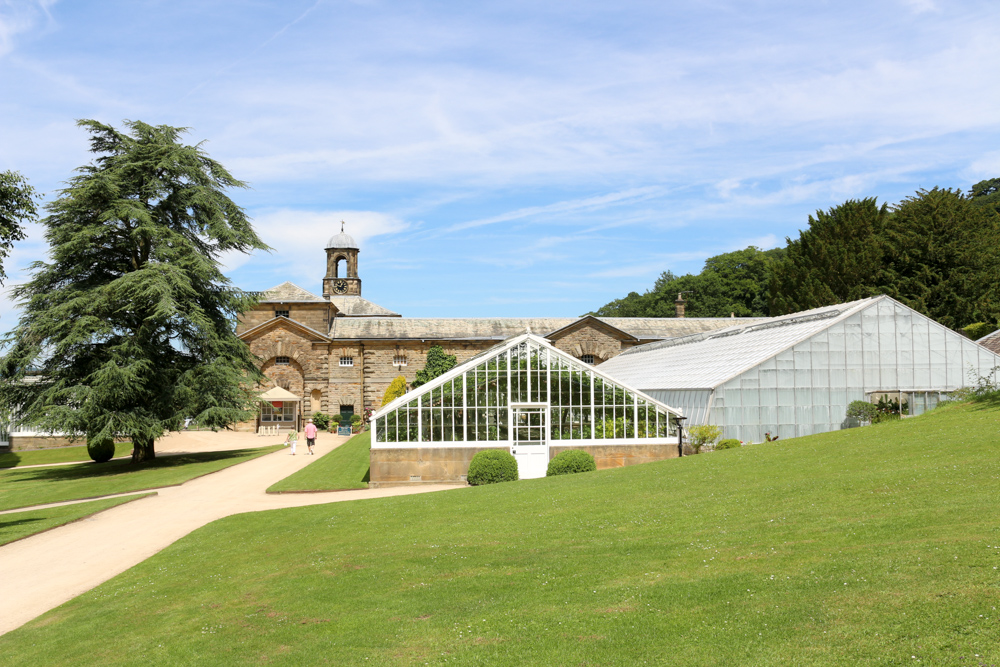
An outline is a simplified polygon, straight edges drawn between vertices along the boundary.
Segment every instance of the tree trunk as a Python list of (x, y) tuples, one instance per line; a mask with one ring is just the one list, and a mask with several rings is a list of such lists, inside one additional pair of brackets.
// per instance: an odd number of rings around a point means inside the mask
[(133, 435), (132, 439), (133, 445), (132, 460), (130, 461), (134, 464), (152, 460), (155, 459), (154, 443), (154, 439), (144, 436)]

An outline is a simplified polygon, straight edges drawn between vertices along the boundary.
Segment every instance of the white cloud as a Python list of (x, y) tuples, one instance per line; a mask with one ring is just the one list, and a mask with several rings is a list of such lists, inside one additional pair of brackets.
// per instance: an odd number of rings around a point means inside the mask
[(0, 58), (6, 55), (15, 49), (16, 36), (33, 30), (42, 20), (52, 22), (52, 17), (48, 9), (58, 0), (3, 0), (0, 4)]

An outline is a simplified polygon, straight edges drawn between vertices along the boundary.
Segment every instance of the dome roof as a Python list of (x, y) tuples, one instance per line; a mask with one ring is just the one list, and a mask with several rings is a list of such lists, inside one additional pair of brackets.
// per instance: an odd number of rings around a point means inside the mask
[(342, 221), (342, 227), (341, 232), (331, 237), (326, 246), (327, 249), (336, 248), (346, 248), (359, 249), (359, 247), (353, 238), (344, 232), (344, 224)]

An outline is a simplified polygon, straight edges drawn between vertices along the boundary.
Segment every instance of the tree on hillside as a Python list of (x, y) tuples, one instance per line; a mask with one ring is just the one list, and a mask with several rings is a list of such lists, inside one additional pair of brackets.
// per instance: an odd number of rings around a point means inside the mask
[(979, 206), (959, 190), (935, 188), (929, 191), (922, 190), (895, 206), (887, 239), (888, 277), (886, 293), (946, 326), (955, 329), (977, 322), (994, 322), (1000, 317), (1000, 296), (996, 287), (1000, 279), (1000, 217), (988, 207)]
[(6, 340), (8, 352), (0, 361), (0, 409), (19, 414), (19, 421), (43, 430), (85, 434), (88, 440), (124, 435), (133, 441), (133, 463), (155, 458), (154, 441), (189, 415), (214, 428), (255, 415), (256, 404), (251, 386), (262, 377), (247, 346), (234, 335), (235, 317), (253, 305), (253, 298), (233, 287), (220, 270), (218, 258), (222, 252), (267, 249), (253, 229), (243, 210), (226, 195), (227, 189), (246, 187), (198, 146), (179, 143), (185, 129), (126, 121), (124, 132), (89, 119), (78, 123), (89, 132), (93, 163), (81, 167), (51, 204), (43, 222), (52, 261), (33, 263), (31, 281), (12, 290), (24, 313)]
[(7, 278), (3, 265), (4, 261), (9, 255), (13, 243), (25, 239), (25, 234), (22, 223), (34, 218), (36, 214), (36, 194), (33, 188), (21, 174), (13, 171), (0, 172), (0, 285)]
[(780, 249), (762, 251), (754, 246), (742, 250), (721, 254), (707, 259), (701, 274), (677, 276), (670, 271), (665, 271), (656, 281), (652, 289), (641, 295), (634, 291), (624, 298), (610, 302), (593, 313), (598, 316), (617, 317), (675, 317), (675, 301), (678, 293), (687, 292), (686, 317), (728, 317), (731, 313), (740, 316), (767, 316), (767, 289), (771, 267), (784, 251)]
[(825, 211), (818, 210), (815, 217), (809, 216), (809, 228), (800, 232), (798, 240), (788, 239), (785, 257), (774, 265), (770, 283), (769, 310), (772, 316), (855, 300), (881, 293), (884, 279), (883, 265), (886, 227), (890, 213), (886, 204), (879, 206), (874, 197), (861, 200), (851, 200)]
[(457, 359), (455, 355), (447, 355), (441, 346), (435, 345), (429, 348), (424, 369), (418, 370), (414, 381), (410, 383), (412, 388), (416, 388), (449, 371), (456, 365)]

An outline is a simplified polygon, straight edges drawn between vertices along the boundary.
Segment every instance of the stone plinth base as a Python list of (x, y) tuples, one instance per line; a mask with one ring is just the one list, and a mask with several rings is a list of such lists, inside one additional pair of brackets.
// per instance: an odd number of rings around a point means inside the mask
[(10, 451), (19, 451), (45, 449), (76, 445), (86, 445), (86, 439), (81, 437), (72, 442), (67, 436), (21, 436), (14, 434), (10, 436)]
[[(469, 465), (476, 453), (489, 449), (509, 450), (507, 446), (495, 447), (471, 447), (372, 448), (370, 456), (370, 488), (428, 483), (465, 483)], [(550, 458), (564, 451), (578, 448), (594, 456), (598, 469), (616, 468), (678, 457), (677, 444), (615, 444), (600, 445), (550, 446)]]
[(598, 470), (628, 466), (679, 457), (677, 444), (613, 444), (615, 445), (550, 446), (550, 459), (562, 452), (577, 449), (585, 451), (594, 457)]

